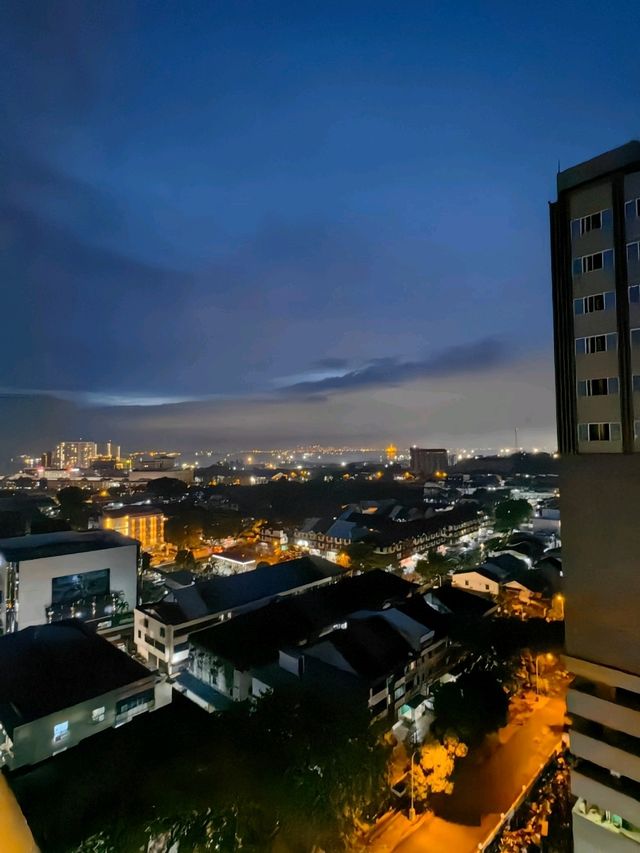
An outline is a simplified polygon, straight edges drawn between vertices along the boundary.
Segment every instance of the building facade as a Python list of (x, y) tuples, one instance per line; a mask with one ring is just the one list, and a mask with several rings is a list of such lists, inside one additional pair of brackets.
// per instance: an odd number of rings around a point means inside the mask
[(87, 441), (62, 441), (56, 447), (53, 456), (53, 466), (61, 469), (66, 468), (89, 468), (93, 459), (98, 456), (97, 445), (95, 442)]
[(112, 510), (104, 510), (100, 520), (100, 528), (107, 530), (113, 530), (122, 535), (139, 540), (142, 550), (152, 552), (159, 550), (165, 545), (164, 534), (165, 517), (162, 511), (156, 508), (148, 506), (131, 506)]
[(420, 477), (429, 477), (439, 472), (445, 473), (448, 469), (448, 454), (446, 449), (438, 448), (421, 448), (413, 446), (410, 449), (410, 469), (413, 474)]
[(96, 630), (108, 632), (133, 623), (133, 611), (137, 602), (137, 586), (138, 542), (111, 531), (68, 532), (24, 536), (0, 540), (0, 627), (3, 633), (11, 633), (28, 627), (74, 618), (90, 623)]
[(566, 601), (567, 666), (576, 676), (568, 695), (568, 708), (572, 721), (570, 737), (575, 764), (572, 770), (572, 791), (578, 799), (572, 816), (576, 852), (640, 850), (640, 641), (637, 630), (640, 577), (636, 564), (640, 546), (637, 512), (640, 507), (640, 225), (640, 142), (632, 142), (557, 175), (558, 199), (550, 205), (558, 432)]

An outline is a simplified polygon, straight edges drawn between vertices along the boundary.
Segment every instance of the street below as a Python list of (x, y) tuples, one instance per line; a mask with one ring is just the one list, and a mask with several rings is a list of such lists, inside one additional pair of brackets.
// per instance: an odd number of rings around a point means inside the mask
[(427, 813), (411, 824), (405, 815), (398, 814), (391, 816), (373, 831), (370, 837), (369, 848), (380, 853), (454, 853), (472, 853), (494, 833), (525, 788), (529, 786), (561, 743), (566, 709), (564, 696), (534, 698), (531, 694), (528, 699), (534, 708), (529, 713), (512, 715), (512, 720), (482, 747), (460, 761), (456, 772), (454, 792), (450, 795), (436, 795), (433, 800), (434, 812)]

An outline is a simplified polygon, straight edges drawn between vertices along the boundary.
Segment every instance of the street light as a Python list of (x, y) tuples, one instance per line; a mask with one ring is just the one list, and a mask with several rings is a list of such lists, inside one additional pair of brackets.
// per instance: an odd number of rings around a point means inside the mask
[(416, 812), (414, 806), (414, 776), (413, 772), (414, 760), (415, 753), (418, 751), (417, 748), (412, 751), (410, 762), (410, 770), (411, 788), (410, 801), (409, 818), (410, 822), (414, 821), (416, 817)]
[(536, 684), (536, 696), (539, 696), (539, 659), (544, 656), (548, 662), (553, 662), (554, 657), (551, 653), (547, 653), (544, 655), (540, 653), (536, 655), (535, 660)]

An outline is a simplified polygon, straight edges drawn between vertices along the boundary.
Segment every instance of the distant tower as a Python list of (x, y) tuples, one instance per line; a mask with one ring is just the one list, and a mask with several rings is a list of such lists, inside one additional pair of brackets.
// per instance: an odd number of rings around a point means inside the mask
[(396, 461), (397, 457), (398, 450), (396, 446), (391, 442), (385, 449), (386, 457), (388, 462), (392, 462)]

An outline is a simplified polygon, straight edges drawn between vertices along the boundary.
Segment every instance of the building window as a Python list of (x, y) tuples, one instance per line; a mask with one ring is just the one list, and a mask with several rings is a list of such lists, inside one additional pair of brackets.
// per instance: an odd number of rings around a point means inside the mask
[(105, 717), (106, 708), (104, 707), (97, 708), (92, 711), (92, 722), (97, 723), (104, 721)]
[(633, 285), (629, 287), (629, 302), (635, 304), (640, 303), (640, 285)]
[(603, 269), (613, 269), (613, 250), (609, 249), (573, 259), (572, 271), (575, 276), (579, 276), (584, 274)]
[(634, 438), (636, 439), (640, 439), (640, 421), (635, 419), (634, 424)]
[(582, 380), (578, 382), (578, 395), (582, 397), (614, 395), (618, 394), (619, 386), (617, 377)]
[(640, 198), (636, 198), (625, 203), (625, 219), (631, 219), (640, 218)]
[(576, 354), (591, 354), (614, 350), (617, 348), (617, 333), (604, 334), (576, 339)]
[(489, 584), (486, 584), (485, 586), (485, 590), (487, 590), (487, 592), (490, 588)]
[(609, 310), (615, 308), (615, 291), (611, 291), (573, 300), (574, 301), (574, 312), (576, 316), (584, 314), (588, 314), (600, 311)]
[(627, 259), (628, 263), (637, 263), (640, 259), (640, 242), (636, 242), (628, 243), (626, 248), (627, 252)]
[(144, 618), (143, 622), (144, 628), (148, 628), (149, 626), (149, 622), (147, 618)]
[(465, 580), (465, 586), (469, 586), (470, 584), (469, 580)]
[(592, 231), (610, 227), (611, 221), (611, 211), (608, 209), (596, 212), (583, 217), (572, 220), (571, 227), (572, 239), (579, 237)]
[(636, 348), (640, 347), (640, 328), (634, 328), (636, 329), (631, 329), (630, 334), (631, 344), (632, 348)]
[(591, 423), (578, 425), (578, 436), (579, 440), (584, 442), (601, 441), (619, 441), (621, 437), (621, 433), (620, 422), (614, 423)]
[(64, 721), (64, 722), (54, 725), (53, 734), (53, 739), (54, 743), (59, 743), (63, 741), (68, 737), (69, 733), (69, 725), (68, 721)]
[(138, 639), (141, 639), (142, 637), (142, 632), (139, 628), (137, 632)]
[(160, 637), (164, 638), (166, 634), (165, 628), (161, 626), (160, 631)]

